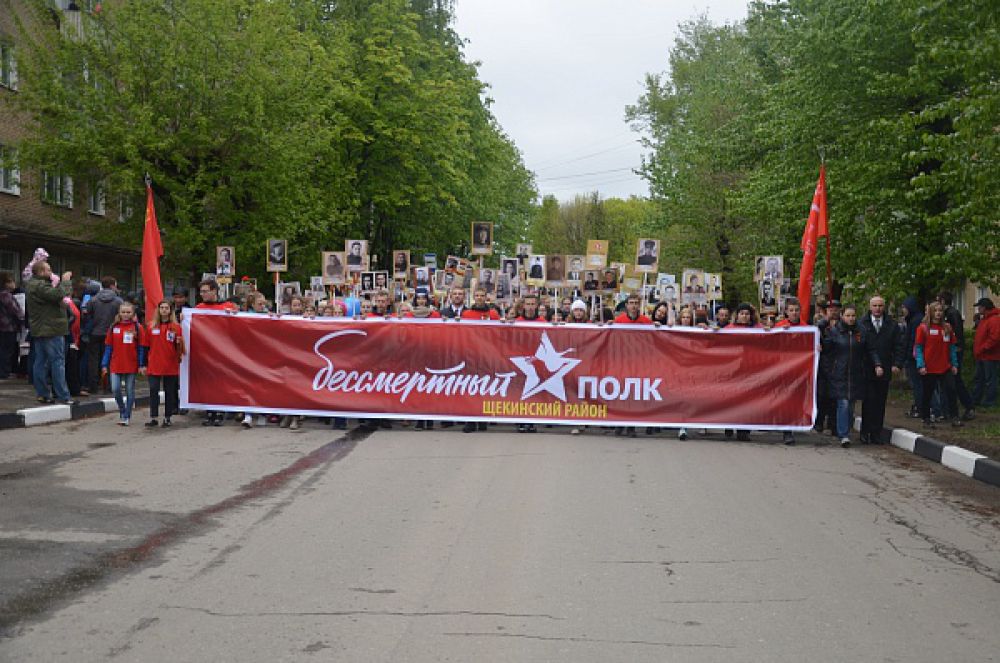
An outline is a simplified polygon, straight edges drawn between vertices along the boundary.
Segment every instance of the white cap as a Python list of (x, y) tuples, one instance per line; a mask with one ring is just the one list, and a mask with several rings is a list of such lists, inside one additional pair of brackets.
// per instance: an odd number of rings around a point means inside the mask
[(571, 304), (570, 311), (579, 309), (582, 310), (586, 310), (586, 304), (581, 300), (577, 299)]

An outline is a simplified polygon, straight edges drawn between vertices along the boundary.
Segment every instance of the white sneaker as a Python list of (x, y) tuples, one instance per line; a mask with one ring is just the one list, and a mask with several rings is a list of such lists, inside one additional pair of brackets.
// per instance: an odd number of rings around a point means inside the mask
[(128, 425), (127, 422), (128, 421), (124, 418), (125, 417), (120, 415), (118, 423), (119, 426), (124, 426)]
[(840, 441), (840, 446), (843, 448), (847, 448), (851, 446), (850, 438), (846, 437), (842, 437)]
[(248, 429), (253, 427), (252, 415), (246, 414), (242, 421), (242, 427)]
[(300, 422), (301, 416), (293, 416), (290, 423), (289, 428), (291, 430), (298, 430), (300, 427)]
[(682, 441), (689, 439), (688, 438), (688, 434), (686, 430), (686, 428), (681, 428), (678, 434), (678, 439)]
[(577, 428), (573, 428), (570, 432), (571, 435), (578, 435), (580, 434), (580, 430)]
[(122, 425), (127, 427), (130, 423), (130, 419), (127, 418), (123, 419), (121, 426)]

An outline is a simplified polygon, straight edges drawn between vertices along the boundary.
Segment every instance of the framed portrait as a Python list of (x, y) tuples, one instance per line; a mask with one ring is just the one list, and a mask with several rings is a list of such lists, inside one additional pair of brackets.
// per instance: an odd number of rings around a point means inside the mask
[(366, 259), (368, 255), (368, 240), (354, 240), (350, 239), (345, 241), (346, 263), (350, 272), (360, 272), (365, 271), (368, 267), (368, 262)]
[(706, 293), (709, 301), (718, 301), (723, 299), (722, 290), (722, 276), (718, 273), (709, 273), (705, 272), (706, 286)]
[(517, 243), (515, 254), (517, 259), (523, 264), (527, 261), (529, 257), (533, 252), (532, 244), (528, 243)]
[(426, 289), (430, 287), (431, 283), (430, 269), (425, 266), (423, 267), (414, 267), (412, 280), (415, 288), (422, 288)]
[(627, 266), (626, 263), (618, 262), (611, 262), (609, 267), (616, 271), (619, 279), (623, 278), (625, 274)]
[(325, 292), (325, 286), (322, 276), (310, 276), (310, 290), (314, 292), (323, 293)]
[(765, 278), (759, 282), (759, 299), (762, 308), (772, 308), (776, 309), (778, 305), (778, 296), (779, 298), (778, 286), (775, 280)]
[(435, 290), (447, 292), (452, 286), (456, 284), (458, 278), (454, 271), (438, 270), (435, 276)]
[(389, 271), (376, 271), (372, 272), (374, 275), (374, 291), (387, 290), (391, 290), (392, 281), (391, 281)]
[(601, 286), (600, 290), (607, 291), (612, 291), (617, 290), (619, 283), (619, 271), (612, 267), (607, 267), (602, 271)]
[(346, 254), (343, 252), (321, 252), (322, 276), (324, 285), (342, 285), (345, 281), (345, 270)]
[(583, 273), (582, 290), (586, 293), (597, 293), (601, 288), (601, 280), (602, 272), (599, 270), (585, 270)]
[(493, 251), (493, 234), (494, 224), (491, 222), (476, 221), (471, 223), (471, 255), (492, 255)]
[(528, 256), (528, 262), (526, 270), (527, 274), (526, 282), (530, 285), (540, 286), (545, 284), (546, 255), (532, 254)]
[(501, 274), (506, 275), (509, 280), (512, 284), (517, 282), (519, 277), (518, 275), (519, 271), (519, 260), (516, 258), (507, 258), (505, 257), (501, 259), (501, 268), (500, 270)]
[(705, 275), (703, 270), (693, 269), (684, 269), (682, 275), (682, 303), (689, 304), (704, 304), (706, 301)]
[(223, 276), (232, 276), (235, 272), (235, 248), (231, 246), (216, 246), (216, 275)]
[(276, 303), (279, 308), (278, 310), (284, 313), (288, 313), (291, 297), (301, 295), (301, 284), (297, 281), (292, 282), (279, 282), (276, 297)]
[(498, 275), (496, 270), (492, 268), (484, 268), (479, 270), (479, 273), (477, 279), (477, 287), (481, 287), (485, 289), (488, 294), (495, 294), (497, 287), (497, 279)]
[(778, 282), (784, 279), (783, 256), (756, 256), (755, 272), (755, 280), (759, 282), (766, 279)]
[(622, 290), (626, 292), (639, 292), (642, 287), (643, 278), (641, 273), (636, 266), (630, 266), (626, 271), (625, 275), (620, 284)]
[(360, 289), (363, 294), (372, 294), (375, 290), (375, 273), (370, 271), (365, 271), (360, 273)]
[(554, 287), (561, 286), (565, 280), (566, 269), (565, 256), (558, 254), (551, 254), (546, 256), (545, 261), (545, 281), (547, 286)]
[(642, 273), (653, 273), (657, 272), (660, 247), (660, 241), (655, 239), (647, 238), (640, 238), (637, 242), (637, 246), (635, 264), (636, 271)]
[(587, 268), (602, 268), (607, 265), (608, 245), (608, 240), (587, 240), (586, 263)]
[(675, 307), (678, 303), (678, 290), (675, 282), (671, 282), (658, 286), (658, 294), (660, 301), (666, 302)]
[(444, 271), (453, 273), (459, 270), (460, 260), (457, 256), (448, 255), (446, 258), (444, 269)]
[(393, 262), (393, 279), (398, 279), (405, 280), (409, 271), (410, 257), (410, 250), (395, 250), (392, 252)]
[(437, 268), (437, 253), (423, 253), (423, 262), (425, 267)]
[(497, 275), (496, 290), (496, 296), (499, 301), (510, 302), (513, 296), (513, 288), (511, 279), (509, 274), (501, 272)]
[(663, 272), (657, 274), (656, 284), (660, 289), (668, 285), (676, 285), (676, 276), (673, 274), (661, 273)]
[(267, 242), (267, 272), (284, 272), (288, 270), (287, 240), (281, 239), (269, 239)]
[(566, 255), (566, 268), (565, 281), (567, 285), (578, 286), (582, 285), (585, 267), (585, 256), (577, 254)]

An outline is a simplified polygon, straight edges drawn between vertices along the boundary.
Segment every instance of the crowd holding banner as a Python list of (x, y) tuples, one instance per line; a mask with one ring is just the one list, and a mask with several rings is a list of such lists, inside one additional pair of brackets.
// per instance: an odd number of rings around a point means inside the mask
[[(322, 416), (341, 429), (347, 418), (416, 420), (420, 429), (461, 418), (466, 432), (481, 430), (489, 423), (516, 423), (520, 432), (534, 432), (536, 424), (613, 425), (617, 434), (634, 435), (637, 424), (651, 434), (667, 426), (686, 439), (690, 429), (720, 429), (747, 440), (751, 430), (782, 430), (785, 443), (794, 444), (793, 430), (828, 430), (849, 447), (855, 402), (862, 401), (861, 443), (880, 443), (889, 381), (893, 373), (906, 369), (915, 399), (910, 413), (929, 426), (946, 417), (957, 427), (980, 405), (995, 405), (1000, 354), (1000, 320), (990, 298), (977, 301), (976, 378), (971, 394), (961, 379), (964, 322), (944, 291), (920, 313), (913, 298), (904, 301), (898, 320), (888, 317), (884, 299), (873, 296), (866, 311), (821, 297), (811, 318), (812, 274), (819, 237), (826, 237), (829, 283), (829, 240), (822, 170), (802, 243), (804, 255), (796, 299), (781, 256), (758, 256), (754, 270), (760, 301), (731, 308), (724, 301), (721, 275), (685, 267), (680, 278), (660, 270), (660, 240), (638, 238), (633, 265), (608, 262), (608, 241), (590, 240), (581, 254), (535, 254), (530, 244), (518, 244), (514, 256), (500, 256), (496, 268), (483, 263), (494, 251), (494, 224), (472, 222), (470, 257), (448, 255), (441, 266), (436, 254), (394, 249), (383, 270), (364, 239), (345, 239), (343, 251), (322, 251), (320, 274), (310, 278), (308, 290), (279, 276), (289, 270), (287, 239), (266, 240), (266, 267), (275, 279), (270, 302), (254, 279), (237, 280), (235, 247), (217, 246), (215, 273), (204, 274), (195, 311), (187, 313), (187, 292), (175, 291), (169, 301), (158, 291), (161, 247), (150, 193), (143, 256), (143, 281), (157, 285), (145, 292), (145, 308), (117, 297), (114, 278), (84, 284), (84, 298), (71, 297), (71, 274), (53, 275), (42, 248), (25, 269), (27, 313), (31, 321), (33, 382), (40, 402), (74, 403), (72, 397), (95, 392), (101, 375), (109, 376), (123, 426), (132, 420), (136, 375), (148, 373), (152, 390), (150, 427), (158, 426), (159, 389), (166, 394), (164, 425), (183, 407), (206, 410), (205, 425), (222, 425), (231, 411), (245, 428), (269, 421), (298, 429), (303, 416)], [(12, 297), (16, 284), (5, 275), (0, 292), (0, 380), (11, 371), (10, 337), (24, 323), (25, 307)], [(352, 361), (338, 355), (336, 368), (325, 347), (350, 346)], [(566, 366), (592, 366), (572, 377)]]

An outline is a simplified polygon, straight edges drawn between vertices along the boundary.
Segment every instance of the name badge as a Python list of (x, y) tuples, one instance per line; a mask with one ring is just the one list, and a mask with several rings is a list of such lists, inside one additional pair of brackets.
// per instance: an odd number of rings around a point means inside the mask
[(133, 344), (133, 332), (125, 332), (122, 337), (122, 342), (125, 344)]
[(121, 329), (119, 328), (113, 328), (113, 334), (119, 334), (121, 333)]
[(160, 331), (162, 331), (158, 328), (154, 328), (156, 329), (152, 329), (151, 332), (154, 335), (160, 335)]
[(935, 329), (930, 329), (930, 335), (934, 336), (939, 334), (939, 330)]
[(176, 339), (176, 333), (172, 331), (168, 331), (166, 335), (166, 337), (167, 341), (173, 343)]

